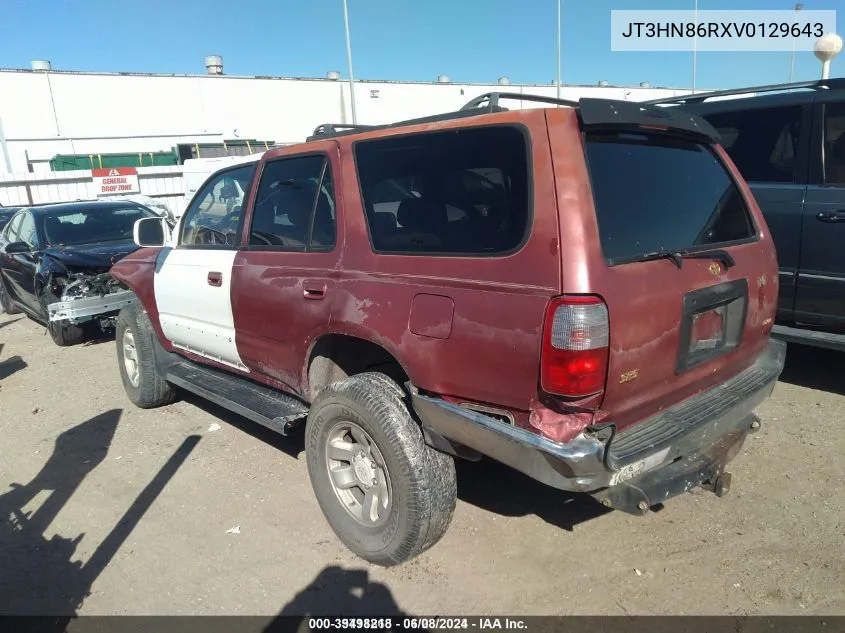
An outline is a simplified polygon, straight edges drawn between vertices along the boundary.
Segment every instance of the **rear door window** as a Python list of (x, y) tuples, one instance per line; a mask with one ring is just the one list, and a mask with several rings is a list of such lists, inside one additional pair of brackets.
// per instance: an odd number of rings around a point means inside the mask
[(721, 142), (745, 179), (750, 182), (795, 183), (796, 179), (796, 160), (800, 136), (801, 106), (784, 107), (755, 109), (702, 115), (722, 136)]
[(845, 103), (825, 104), (824, 135), (824, 160), (825, 174), (824, 183), (830, 185), (845, 186)]
[(707, 145), (667, 136), (617, 133), (591, 133), (586, 136), (586, 150), (603, 252), (609, 263), (613, 264), (636, 260), (651, 253), (699, 250), (754, 239), (756, 233), (743, 197), (722, 163)]
[(531, 221), (530, 184), (526, 137), (519, 128), (508, 126), (485, 126), (451, 131), (403, 135), (355, 143), (354, 150), (373, 248), (377, 252), (411, 255), (440, 254), (472, 256), (499, 255), (512, 252), (524, 242)]

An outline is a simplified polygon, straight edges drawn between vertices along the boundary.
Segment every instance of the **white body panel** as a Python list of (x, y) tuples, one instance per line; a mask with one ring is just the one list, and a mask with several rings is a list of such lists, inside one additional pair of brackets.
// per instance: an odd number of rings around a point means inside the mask
[[(162, 252), (163, 262), (155, 275), (154, 288), (160, 322), (164, 335), (176, 348), (187, 350), (210, 359), (247, 371), (239, 356), (235, 340), (235, 332), (231, 300), (231, 281), (234, 259), (237, 253), (233, 250), (177, 249), (166, 250)], [(209, 272), (221, 273), (222, 279), (220, 287), (208, 284)]]

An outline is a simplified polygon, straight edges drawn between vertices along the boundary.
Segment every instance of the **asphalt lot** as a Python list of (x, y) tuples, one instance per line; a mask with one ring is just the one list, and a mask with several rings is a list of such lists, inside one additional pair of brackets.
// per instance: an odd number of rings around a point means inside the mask
[(772, 398), (758, 410), (764, 424), (732, 466), (733, 488), (724, 499), (699, 489), (670, 501), (662, 511), (640, 518), (607, 511), (591, 500), (554, 491), (494, 463), (459, 464), (459, 503), (450, 530), (437, 546), (411, 563), (390, 570), (367, 565), (340, 545), (321, 515), (307, 479), (301, 432), (287, 439), (190, 396), (164, 409), (145, 411), (134, 408), (125, 397), (116, 366), (114, 340), (58, 349), (39, 325), (19, 315), (0, 317), (0, 613), (191, 614), (366, 613), (396, 611), (408, 614), (845, 614), (845, 468), (845, 387), (840, 354), (791, 346), (784, 375)]

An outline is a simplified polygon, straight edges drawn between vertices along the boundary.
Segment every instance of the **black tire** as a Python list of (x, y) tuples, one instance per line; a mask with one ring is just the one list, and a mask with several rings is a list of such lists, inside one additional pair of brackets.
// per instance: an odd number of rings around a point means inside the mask
[[(137, 306), (127, 306), (120, 311), (116, 320), (116, 350), (119, 370), (126, 393), (132, 403), (141, 408), (153, 408), (172, 403), (176, 398), (175, 389), (166, 380), (156, 364), (154, 353), (155, 335), (148, 314)], [(135, 349), (137, 373), (135, 381), (127, 368), (126, 355), (129, 336)]]
[(47, 329), (50, 336), (55, 344), (62, 347), (74, 345), (83, 341), (86, 331), (83, 326), (72, 324), (68, 320), (56, 321), (49, 321), (49, 313), (48, 306), (60, 300), (46, 288), (40, 293), (40, 301)]
[(14, 304), (6, 289), (4, 282), (0, 278), (0, 307), (5, 314), (18, 314), (20, 311)]
[[(409, 561), (437, 543), (447, 530), (455, 509), (457, 493), (455, 468), (453, 458), (425, 445), (421, 429), (404, 404), (399, 386), (382, 374), (367, 373), (352, 376), (329, 385), (320, 393), (312, 404), (306, 424), (306, 458), (310, 480), (318, 502), (330, 526), (341, 541), (358, 556), (374, 564), (390, 566)], [(376, 447), (387, 474), (390, 503), (378, 525), (365, 525), (349, 511), (336, 491), (329, 472), (328, 453), (331, 438), (348, 422), (363, 429)]]

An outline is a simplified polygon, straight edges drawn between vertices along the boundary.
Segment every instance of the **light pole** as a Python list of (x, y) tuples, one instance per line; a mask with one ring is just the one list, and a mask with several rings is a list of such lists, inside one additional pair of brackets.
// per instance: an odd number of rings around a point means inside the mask
[(693, 49), (692, 72), (692, 93), (695, 94), (696, 90), (697, 53), (697, 37), (698, 15), (698, 0), (695, 0), (694, 5), (694, 17), (695, 29), (693, 41)]
[[(789, 83), (793, 83), (795, 52), (796, 39), (793, 35), (792, 42), (792, 46), (790, 62)], [(798, 19), (798, 13), (803, 10), (804, 6), (802, 3), (797, 3), (795, 6), (796, 23)]]
[(556, 93), (557, 99), (561, 99), (561, 0), (557, 0), (557, 35), (556, 54), (557, 64)]
[(351, 108), (353, 125), (357, 124), (356, 108), (355, 103), (354, 81), (353, 72), (349, 26), (347, 0), (343, 0), (344, 20), (348, 67), (350, 91)]

